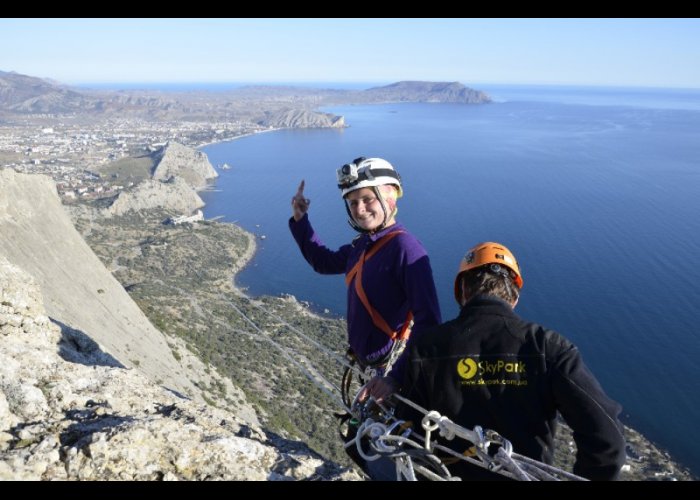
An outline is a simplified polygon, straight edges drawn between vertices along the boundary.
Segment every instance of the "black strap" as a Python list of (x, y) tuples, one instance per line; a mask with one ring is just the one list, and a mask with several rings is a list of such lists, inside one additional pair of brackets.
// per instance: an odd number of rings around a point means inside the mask
[[(394, 169), (384, 169), (380, 168), (376, 169), (371, 169), (367, 168), (358, 172), (358, 178), (352, 182), (339, 184), (337, 185), (339, 189), (344, 189), (352, 187), (363, 181), (373, 179), (379, 177), (391, 177), (395, 179), (400, 182), (400, 178)], [(367, 175), (369, 171), (370, 175)]]

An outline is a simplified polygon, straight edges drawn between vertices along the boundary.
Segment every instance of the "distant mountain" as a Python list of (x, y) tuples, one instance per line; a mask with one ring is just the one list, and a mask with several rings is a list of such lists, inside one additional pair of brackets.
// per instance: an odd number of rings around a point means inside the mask
[(156, 117), (180, 105), (174, 99), (166, 97), (160, 92), (155, 91), (150, 95), (144, 95), (139, 90), (132, 93), (124, 92), (105, 92), (73, 89), (52, 80), (39, 78), (16, 73), (0, 71), (0, 111), (19, 114), (52, 113), (56, 114), (69, 113), (81, 113), (85, 114), (114, 112), (119, 113), (134, 113)]
[(320, 106), (344, 104), (363, 104), (397, 102), (457, 103), (476, 104), (492, 102), (484, 92), (469, 88), (458, 82), (438, 82), (404, 81), (360, 91), (352, 90), (280, 86), (251, 86), (217, 92), (207, 91), (169, 92), (154, 90), (123, 90), (117, 91), (74, 89), (50, 80), (0, 70), (0, 113), (20, 115), (48, 113), (57, 114), (74, 113), (87, 117), (104, 115), (138, 117), (155, 121), (178, 120), (206, 121), (234, 118), (273, 127), (342, 127), (344, 123), (341, 118), (316, 111)]
[(469, 88), (458, 82), (401, 81), (387, 86), (370, 88), (359, 93), (369, 102), (424, 102), (435, 103), (439, 102), (450, 103), (478, 104), (491, 102), (490, 97), (483, 92)]
[(83, 110), (88, 110), (94, 107), (94, 102), (77, 92), (68, 89), (51, 81), (12, 72), (6, 72), (0, 71), (0, 109), (17, 113), (62, 113)]

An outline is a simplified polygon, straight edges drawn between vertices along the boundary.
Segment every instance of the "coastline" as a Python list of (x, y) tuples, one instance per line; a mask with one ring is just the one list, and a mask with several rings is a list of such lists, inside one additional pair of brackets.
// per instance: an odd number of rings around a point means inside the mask
[[(254, 257), (257, 250), (257, 246), (256, 237), (254, 233), (248, 231), (234, 222), (220, 221), (215, 219), (204, 219), (204, 221), (213, 224), (220, 224), (231, 225), (243, 234), (248, 239), (248, 244), (242, 254), (239, 255), (232, 267), (232, 273), (230, 277), (230, 283), (234, 292), (238, 295), (251, 300), (254, 298), (246, 294), (243, 289), (235, 285), (235, 279), (237, 274), (247, 266)], [(208, 185), (195, 190), (198, 194), (202, 192), (210, 192), (214, 190), (215, 185)], [(216, 177), (212, 180), (216, 183)], [(199, 209), (204, 208), (206, 204)]]
[[(214, 367), (245, 394), (244, 399), (253, 405), (261, 422), (274, 432), (283, 431), (308, 443), (325, 456), (339, 461), (342, 453), (334, 433), (335, 426), (329, 410), (333, 405), (319, 394), (292, 359), (299, 359), (329, 380), (339, 380), (337, 361), (324, 358), (312, 344), (285, 330), (285, 324), (293, 326), (337, 353), (342, 353), (346, 344), (345, 320), (328, 318), (291, 294), (252, 296), (235, 283), (238, 273), (250, 263), (257, 251), (257, 236), (234, 222), (205, 220), (191, 227), (162, 225), (163, 216), (156, 213), (132, 217), (117, 217), (94, 228), (87, 236), (95, 253), (105, 261), (112, 262), (117, 254), (130, 255), (129, 266), (114, 270), (115, 277), (123, 284), (154, 326), (177, 340), (173, 345), (181, 346)], [(622, 472), (621, 480), (686, 480), (695, 478), (685, 466), (674, 460), (670, 454), (627, 425), (624, 432), (628, 441), (628, 469)], [(563, 429), (557, 434), (558, 466), (569, 468), (574, 449), (571, 434)], [(232, 390), (219, 392), (218, 386), (207, 383), (209, 398), (226, 407), (241, 408)], [(279, 401), (303, 401), (294, 411)], [(265, 374), (284, 373), (284, 383), (279, 383)], [(161, 266), (166, 261), (169, 272), (163, 274)], [(115, 250), (114, 241), (121, 241), (120, 250)], [(314, 419), (310, 420), (308, 408), (313, 408)], [(290, 400), (290, 386), (296, 392)]]
[[(222, 224), (229, 224), (240, 230), (246, 237), (249, 243), (241, 256), (237, 259), (230, 277), (230, 284), (234, 293), (249, 300), (254, 300), (243, 289), (235, 284), (236, 277), (251, 261), (255, 256), (257, 249), (256, 235), (234, 222), (222, 221), (211, 219), (204, 219), (211, 223)], [(276, 131), (282, 129), (270, 129), (242, 134), (232, 138), (204, 143), (193, 147), (198, 151), (202, 148), (211, 145), (223, 143), (248, 137), (263, 133)], [(210, 192), (216, 190), (216, 184), (217, 178), (211, 179), (213, 183), (195, 190), (198, 194), (202, 192)], [(218, 175), (220, 170), (212, 165)]]
[[(662, 480), (675, 478), (683, 480), (695, 479), (695, 477), (688, 467), (674, 459), (670, 453), (664, 448), (655, 443), (635, 429), (625, 425), (625, 433), (628, 439), (628, 464), (632, 469), (622, 473), (621, 480), (640, 479), (651, 480), (658, 479)], [(330, 319), (325, 311), (315, 310), (314, 304), (299, 299), (290, 290), (281, 296), (261, 295), (252, 296), (247, 293), (244, 288), (236, 285), (236, 279), (238, 275), (250, 262), (254, 258), (257, 248), (255, 235), (234, 222), (223, 222), (223, 224), (231, 224), (241, 230), (252, 243), (239, 258), (229, 280), (232, 288), (237, 295), (259, 304), (267, 303), (270, 299), (283, 301), (299, 313), (321, 320)], [(559, 446), (571, 446), (570, 443), (562, 441)], [(562, 431), (557, 437), (563, 440), (565, 435)], [(236, 139), (256, 134), (252, 133), (236, 137)], [(218, 141), (214, 144), (227, 141)], [(331, 315), (336, 314), (330, 310)]]
[(236, 262), (232, 273), (230, 277), (230, 281), (233, 291), (238, 295), (250, 300), (255, 299), (245, 292), (243, 288), (236, 285), (236, 277), (253, 259), (257, 250), (256, 236), (252, 233), (232, 222), (222, 222), (216, 221), (217, 224), (229, 224), (234, 226), (240, 230), (248, 239), (249, 244), (246, 249)]
[[(265, 280), (256, 281), (257, 272), (250, 272), (250, 268), (243, 276), (245, 277), (244, 284), (250, 285), (250, 288), (242, 287), (245, 292), (246, 296), (251, 295), (257, 299), (265, 295), (259, 294), (260, 290), (264, 290)], [(287, 287), (282, 287), (281, 291), (291, 294), (301, 293), (301, 298), (309, 297), (311, 295), (309, 294), (304, 295), (301, 291), (305, 288), (297, 285), (296, 290), (292, 289), (283, 289)], [(312, 304), (311, 312), (312, 311), (324, 318), (324, 307), (318, 307)], [(260, 266), (264, 266), (263, 260), (265, 260), (264, 256), (268, 254), (267, 250), (264, 252), (261, 251), (261, 256), (256, 261)], [(222, 162), (226, 160), (226, 156), (222, 155), (216, 160)], [(267, 142), (272, 140), (274, 136), (268, 136), (265, 141), (258, 141), (261, 142)], [(235, 282), (240, 285), (240, 283), (236, 280), (241, 280), (236, 272)], [(641, 417), (644, 417), (647, 413), (642, 410), (639, 413)], [(251, 230), (255, 231), (254, 224), (249, 224)], [(280, 295), (276, 288), (273, 293), (277, 296)], [(253, 182), (253, 177), (245, 177), (250, 180), (248, 182)], [(661, 449), (668, 449), (664, 446), (658, 446), (660, 450)], [(243, 149), (249, 150), (252, 148), (249, 146), (247, 146)], [(658, 444), (659, 438), (657, 435), (655, 440)], [(689, 460), (692, 464), (692, 455)], [(265, 246), (265, 242), (263, 242), (261, 247)], [(266, 270), (265, 268), (261, 268), (262, 272)], [(654, 435), (654, 433), (649, 430), (650, 434)], [(258, 286), (262, 286), (264, 288), (259, 289)], [(645, 436), (645, 440), (649, 440), (651, 442), (648, 437), (647, 439)], [(218, 203), (216, 202), (212, 200), (212, 203)], [(233, 145), (231, 149), (235, 149)], [(243, 135), (238, 137), (245, 137)], [(231, 155), (232, 158), (235, 155)], [(237, 177), (231, 177), (235, 179)], [(249, 135), (254, 135), (252, 134), (246, 134)], [(219, 142), (224, 142), (222, 141), (216, 141)], [(248, 220), (246, 218), (246, 223)], [(299, 301), (299, 298), (296, 299)], [(335, 296), (332, 298), (336, 298)]]
[(227, 142), (263, 133), (274, 132), (274, 131), (283, 130), (282, 128), (273, 128), (269, 129), (251, 132), (246, 133), (225, 139), (212, 141), (194, 145), (193, 148), (197, 150), (204, 147), (208, 146)]
[[(688, 467), (674, 458), (669, 451), (630, 426), (623, 423), (627, 445), (628, 458), (620, 477), (622, 481), (651, 480), (698, 480)], [(256, 236), (233, 222), (215, 222), (218, 224), (232, 226), (245, 235), (249, 242), (248, 247), (238, 258), (232, 269), (226, 286), (234, 295), (261, 307), (277, 309), (274, 303), (281, 304), (286, 313), (276, 311), (280, 317), (291, 323), (294, 315), (304, 316), (313, 322), (341, 321), (344, 325), (345, 318), (333, 318), (314, 310), (313, 304), (307, 301), (301, 300), (290, 292), (281, 296), (261, 295), (251, 296), (241, 287), (236, 285), (236, 277), (252, 260), (257, 249)], [(566, 449), (572, 452), (558, 458), (558, 466), (571, 469), (574, 459), (573, 437), (568, 426), (564, 422), (556, 436), (557, 447), (563, 454)]]
[[(256, 297), (250, 296), (240, 287), (235, 285), (236, 277), (248, 264), (254, 257), (257, 250), (256, 235), (234, 222), (222, 222), (212, 219), (207, 219), (210, 221), (225, 224), (231, 224), (238, 228), (250, 238), (252, 243), (251, 247), (241, 258), (231, 278), (232, 285), (237, 294), (250, 300), (256, 300)], [(291, 298), (297, 303), (299, 307), (305, 314), (309, 314), (321, 320), (346, 320), (345, 315), (343, 311), (336, 311), (317, 305), (310, 301), (300, 299), (293, 294), (288, 293), (278, 297), (287, 300)], [(264, 133), (274, 132), (284, 130), (293, 130), (293, 128), (280, 127), (246, 133), (230, 138), (203, 143), (192, 147), (196, 150), (201, 152), (201, 148), (208, 146), (224, 143)], [(204, 192), (212, 192), (221, 191), (216, 189), (217, 178), (210, 179), (214, 183), (198, 189), (196, 189), (197, 193)], [(212, 165), (213, 168), (219, 173), (219, 169)], [(269, 297), (263, 294), (258, 297)]]

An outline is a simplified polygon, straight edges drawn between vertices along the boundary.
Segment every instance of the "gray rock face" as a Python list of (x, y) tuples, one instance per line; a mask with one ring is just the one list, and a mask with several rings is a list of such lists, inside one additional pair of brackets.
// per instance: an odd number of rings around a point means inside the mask
[(156, 153), (158, 160), (152, 176), (154, 180), (167, 180), (173, 177), (181, 178), (194, 189), (199, 189), (206, 186), (206, 180), (219, 176), (207, 159), (207, 154), (171, 141), (166, 144), (161, 150)]
[(133, 189), (119, 193), (103, 215), (109, 216), (125, 214), (130, 211), (139, 211), (160, 208), (187, 215), (192, 213), (205, 205), (195, 190), (205, 187), (207, 180), (217, 177), (217, 173), (209, 162), (206, 154), (174, 142), (170, 142), (154, 154), (157, 162), (152, 174), (152, 180), (143, 181)]
[(0, 253), (12, 264), (28, 272), (42, 289), (47, 314), (67, 332), (78, 331), (88, 336), (110, 353), (119, 364), (126, 366), (141, 366), (144, 373), (153, 380), (167, 380), (170, 388), (186, 394), (197, 395), (197, 391), (187, 376), (188, 370), (175, 360), (163, 334), (153, 327), (128, 294), (86, 244), (63, 209), (52, 180), (44, 176), (20, 174), (5, 168), (0, 174)]
[(147, 180), (142, 182), (133, 190), (120, 193), (106, 210), (106, 215), (122, 215), (132, 210), (136, 211), (163, 208), (185, 214), (191, 213), (205, 205), (203, 201), (188, 182), (178, 176), (167, 182), (162, 182), (158, 180)]
[(306, 110), (291, 109), (287, 109), (267, 113), (264, 119), (258, 122), (262, 125), (277, 128), (341, 128), (345, 127), (344, 117), (331, 114)]
[(43, 308), (40, 288), (29, 275), (0, 256), (0, 480), (155, 480), (220, 480), (358, 479), (358, 475), (324, 462), (303, 444), (271, 435), (256, 425), (247, 424), (235, 415), (184, 399), (147, 381), (139, 371), (121, 368), (108, 363), (96, 364), (94, 351), (86, 352), (49, 320)]

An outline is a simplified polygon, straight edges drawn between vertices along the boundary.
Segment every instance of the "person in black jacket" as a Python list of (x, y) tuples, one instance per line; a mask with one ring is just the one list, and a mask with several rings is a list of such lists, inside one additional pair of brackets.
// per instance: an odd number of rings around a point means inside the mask
[[(519, 267), (512, 253), (502, 244), (487, 242), (474, 246), (462, 260), (455, 282), (455, 297), (462, 308), (458, 317), (431, 329), (411, 348), (402, 395), (429, 410), (436, 410), (461, 426), (471, 429), (477, 425), (497, 432), (512, 443), (514, 452), (551, 464), (558, 411), (572, 429), (577, 448), (574, 473), (593, 480), (615, 480), (626, 458), (622, 424), (617, 420), (622, 407), (608, 397), (584, 363), (577, 348), (563, 336), (538, 324), (526, 322), (513, 312), (523, 284)], [(463, 461), (449, 467), (452, 473), (466, 479), (497, 479), (501, 477)], [(456, 439), (442, 442), (461, 453), (472, 444)], [(418, 423), (422, 415), (410, 415), (410, 410), (399, 409), (400, 413)]]

